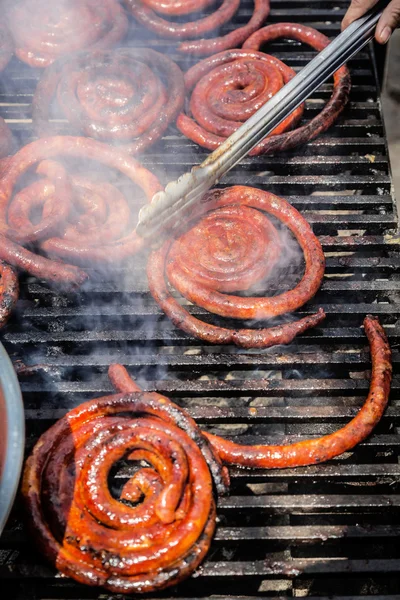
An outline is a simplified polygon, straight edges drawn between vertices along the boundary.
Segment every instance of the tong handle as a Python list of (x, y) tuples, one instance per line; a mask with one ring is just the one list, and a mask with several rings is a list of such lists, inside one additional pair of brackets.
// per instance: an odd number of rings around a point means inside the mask
[(165, 191), (157, 193), (152, 199), (152, 203), (143, 207), (139, 214), (139, 221), (136, 231), (143, 237), (149, 237), (161, 229), (172, 230), (179, 226), (181, 216), (187, 213), (194, 204), (231, 169), (243, 158), (267, 135), (277, 127), (285, 118), (311, 95), (316, 89), (368, 43), (373, 38), (376, 25), (384, 9), (388, 5), (388, 0), (382, 0), (364, 16), (354, 22), (338, 36), (241, 126), (216, 150), (209, 155), (205, 161), (166, 186)]

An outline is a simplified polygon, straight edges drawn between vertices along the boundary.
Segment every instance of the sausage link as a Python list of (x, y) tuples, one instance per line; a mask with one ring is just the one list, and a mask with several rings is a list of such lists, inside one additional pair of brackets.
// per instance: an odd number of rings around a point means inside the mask
[[(69, 214), (72, 191), (69, 179), (64, 168), (56, 162), (48, 160), (40, 162), (36, 170), (37, 174), (44, 175), (42, 179), (31, 184), (16, 194), (8, 208), (8, 225), (7, 236), (19, 243), (32, 243), (58, 233), (65, 223)], [(41, 206), (43, 216), (39, 224), (31, 224), (30, 217), (32, 210)]]
[(126, 368), (119, 364), (111, 364), (108, 370), (108, 376), (113, 386), (117, 392), (121, 393), (125, 393), (138, 392), (142, 391), (140, 387), (136, 384), (130, 376)]
[(176, 118), (183, 106), (184, 98), (184, 84), (183, 75), (179, 67), (168, 57), (151, 49), (119, 49), (112, 51), (92, 51), (60, 59), (45, 70), (34, 95), (32, 107), (32, 116), (35, 129), (40, 136), (54, 135), (59, 128), (54, 124), (52, 112), (57, 99), (57, 107), (78, 135), (86, 135), (102, 141), (112, 142), (120, 145), (132, 155), (143, 151), (160, 139), (168, 127)]
[(203, 11), (216, 2), (213, 0), (142, 0), (143, 4), (148, 7), (161, 14), (172, 16), (181, 16), (187, 14)]
[[(290, 132), (264, 139), (259, 145), (259, 149), (262, 154), (288, 150), (312, 140), (332, 126), (348, 102), (351, 86), (350, 72), (346, 66), (342, 66), (333, 76), (333, 91), (331, 97), (320, 113), (306, 124)], [(293, 23), (278, 23), (261, 29), (248, 38), (242, 48), (257, 51), (269, 41), (274, 41), (281, 38), (294, 39), (310, 46), (319, 52), (323, 50), (330, 42), (329, 38), (311, 27)]]
[[(159, 15), (193, 15), (213, 3), (208, 0), (200, 2), (181, 2), (167, 3), (156, 0), (125, 0), (126, 6), (140, 24), (162, 36), (182, 40), (197, 38), (219, 29), (231, 20), (236, 13), (240, 5), (240, 0), (223, 0), (219, 8), (209, 15), (182, 23), (164, 19)], [(185, 41), (178, 46), (179, 51), (195, 55), (208, 55), (241, 45), (251, 34), (259, 29), (268, 17), (270, 6), (269, 0), (254, 0), (254, 7), (252, 15), (248, 23), (227, 34), (215, 38), (192, 41)]]
[(62, 287), (69, 288), (78, 288), (86, 281), (88, 277), (87, 273), (78, 267), (47, 259), (43, 256), (34, 253), (14, 242), (0, 233), (0, 259), (40, 279), (44, 279), (57, 284)]
[(231, 32), (227, 34), (210, 40), (206, 39), (188, 42), (184, 42), (179, 45), (178, 50), (190, 54), (200, 56), (209, 56), (232, 48), (236, 48), (242, 44), (252, 33), (257, 31), (267, 20), (270, 10), (270, 0), (254, 0), (254, 6), (253, 13), (248, 23), (241, 27), (236, 28)]
[[(199, 37), (216, 29), (231, 20), (237, 11), (240, 5), (240, 0), (223, 0), (221, 6), (214, 12), (210, 15), (200, 18), (196, 20), (183, 23), (166, 20), (157, 15), (158, 9), (151, 8), (142, 0), (125, 0), (125, 4), (138, 23), (161, 36), (177, 39), (186, 39)], [(197, 11), (192, 10), (190, 14)], [(182, 14), (188, 14), (187, 12)]]
[[(82, 404), (59, 421), (40, 438), (25, 466), (22, 491), (30, 516), (30, 523), (40, 548), (62, 573), (88, 585), (101, 585), (115, 593), (152, 592), (177, 583), (191, 574), (207, 553), (215, 527), (216, 514), (213, 493), (213, 481), (218, 491), (226, 492), (222, 465), (195, 423), (184, 411), (162, 396), (142, 392), (107, 397)], [(124, 457), (135, 462), (145, 460), (149, 466), (139, 468), (125, 485), (118, 500), (108, 492), (109, 471)]]
[[(391, 351), (385, 332), (377, 317), (369, 315), (364, 320), (364, 327), (370, 347), (372, 367), (369, 392), (367, 398), (358, 413), (347, 425), (333, 433), (322, 437), (287, 445), (277, 446), (246, 446), (234, 443), (219, 436), (203, 432), (225, 465), (240, 466), (254, 468), (286, 468), (311, 465), (327, 461), (351, 449), (368, 437), (382, 417), (389, 399), (392, 374)], [(118, 390), (121, 385), (126, 390), (130, 388), (138, 389), (137, 384), (132, 380), (127, 371), (122, 365), (111, 365), (109, 373), (113, 384)], [(114, 376), (118, 372), (118, 379)]]
[[(311, 465), (327, 461), (351, 449), (368, 437), (382, 417), (389, 399), (392, 374), (391, 352), (388, 340), (384, 330), (377, 317), (369, 315), (364, 320), (364, 327), (370, 347), (372, 367), (369, 393), (362, 407), (357, 414), (347, 425), (333, 433), (322, 437), (283, 446), (264, 446), (260, 445), (248, 446), (237, 444), (215, 435), (203, 432), (225, 465), (242, 466), (253, 468), (286, 468)], [(131, 385), (137, 389), (137, 385), (130, 377), (126, 369), (120, 365), (114, 365), (109, 369), (117, 370), (124, 389), (128, 389)], [(118, 388), (121, 384), (112, 376), (112, 383)]]
[(18, 278), (15, 272), (10, 266), (3, 262), (0, 262), (0, 329), (6, 324), (18, 300), (19, 292)]
[[(201, 431), (185, 412), (160, 394), (140, 392), (123, 365), (111, 365), (109, 371), (112, 382), (119, 389), (136, 391), (86, 402), (71, 411), (40, 437), (25, 465), (22, 484), (22, 493), (30, 517), (29, 522), (41, 550), (62, 573), (88, 585), (101, 585), (116, 593), (148, 593), (176, 584), (191, 574), (204, 558), (209, 548), (215, 527), (216, 513), (212, 482), (219, 493), (226, 493), (229, 480), (226, 468), (220, 463), (259, 468), (281, 468), (312, 464), (328, 460), (352, 448), (370, 434), (382, 416), (388, 401), (392, 372), (390, 348), (384, 331), (376, 317), (366, 316), (364, 324), (371, 351), (372, 369), (369, 395), (358, 414), (342, 429), (324, 437), (286, 446), (241, 446)], [(144, 461), (150, 466), (144, 467), (141, 462), (116, 499), (108, 491), (109, 472), (122, 458), (137, 462)]]
[[(326, 47), (330, 40), (315, 29), (301, 25), (289, 23), (280, 23), (268, 26), (254, 33), (245, 43), (242, 50), (233, 50), (217, 54), (194, 65), (185, 75), (185, 83), (187, 94), (191, 94), (188, 113), (181, 112), (177, 120), (177, 127), (187, 137), (202, 146), (212, 150), (218, 148), (225, 139), (235, 131), (273, 95), (294, 76), (295, 72), (274, 57), (259, 51), (265, 43), (283, 37), (298, 40), (319, 51)], [(267, 154), (287, 150), (316, 138), (321, 133), (327, 130), (335, 121), (347, 103), (351, 86), (349, 70), (344, 66), (335, 73), (332, 96), (319, 114), (303, 126), (295, 128), (303, 113), (304, 105), (299, 107), (251, 151), (251, 155)]]
[(369, 393), (363, 406), (355, 417), (344, 427), (329, 435), (284, 446), (245, 446), (231, 442), (222, 438), (208, 434), (206, 435), (224, 463), (229, 465), (244, 466), (256, 468), (284, 468), (311, 465), (329, 460), (350, 450), (366, 438), (372, 431), (381, 418), (388, 403), (392, 375), (391, 350), (383, 328), (376, 317), (367, 316), (364, 321), (364, 327), (370, 346), (372, 369)]
[[(230, 329), (206, 323), (191, 315), (176, 299), (168, 289), (167, 281), (188, 300), (214, 314), (229, 318), (264, 320), (297, 310), (315, 295), (319, 288), (324, 274), (325, 260), (321, 246), (306, 220), (286, 201), (262, 190), (241, 186), (221, 190), (215, 190), (206, 197), (204, 204), (209, 212), (173, 243), (169, 239), (161, 248), (150, 255), (147, 270), (150, 291), (156, 301), (177, 327), (194, 336), (215, 344), (234, 344), (240, 347), (269, 347), (276, 344), (290, 343), (296, 335), (321, 322), (325, 316), (323, 311), (295, 322), (265, 329)], [(225, 293), (236, 291), (246, 291), (259, 284), (277, 263), (281, 250), (280, 236), (272, 224), (263, 213), (271, 214), (286, 225), (295, 236), (304, 254), (305, 270), (302, 279), (293, 289), (271, 297), (245, 297)]]
[[(15, 155), (0, 165), (0, 233), (6, 242), (0, 250), (1, 258), (40, 277), (48, 278), (53, 281), (81, 282), (87, 277), (83, 272), (75, 267), (59, 264), (58, 259), (87, 267), (129, 259), (144, 246), (144, 241), (135, 234), (134, 212), (125, 197), (113, 183), (101, 182), (98, 172), (92, 176), (89, 169), (85, 176), (70, 173), (57, 161), (71, 158), (86, 161), (90, 170), (92, 160), (115, 170), (118, 176), (124, 175), (135, 185), (141, 188), (146, 198), (150, 200), (154, 194), (162, 189), (156, 177), (125, 152), (89, 138), (66, 136), (56, 136), (38, 140), (24, 147)], [(37, 173), (43, 178), (35, 181), (14, 195), (14, 191), (21, 176), (37, 164)], [(57, 261), (51, 261), (20, 246), (14, 242), (40, 244), (40, 248)], [(31, 223), (31, 212), (34, 207), (43, 207), (40, 223)]]
[(10, 29), (16, 48), (15, 52), (19, 59), (34, 67), (47, 67), (56, 59), (74, 52), (86, 49), (107, 49), (112, 47), (126, 35), (128, 28), (128, 20), (118, 0), (64, 0), (54, 0), (50, 3), (39, 0), (19, 0), (10, 4), (7, 14)]

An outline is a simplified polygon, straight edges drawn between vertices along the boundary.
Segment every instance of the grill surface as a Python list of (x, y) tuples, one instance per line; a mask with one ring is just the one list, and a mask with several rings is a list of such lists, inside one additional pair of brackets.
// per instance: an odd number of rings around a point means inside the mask
[[(353, 86), (350, 103), (336, 125), (317, 140), (290, 153), (247, 160), (228, 175), (222, 184), (253, 184), (283, 196), (301, 210), (315, 228), (327, 254), (326, 278), (314, 301), (299, 311), (303, 315), (322, 305), (328, 315), (324, 325), (298, 338), (290, 347), (248, 352), (202, 345), (171, 326), (150, 297), (142, 270), (136, 265), (129, 273), (117, 272), (113, 280), (95, 272), (93, 280), (77, 297), (58, 293), (37, 280), (24, 278), (17, 313), (1, 337), (13, 358), (27, 364), (46, 363), (47, 368), (22, 380), (26, 411), (28, 450), (57, 417), (82, 401), (112, 390), (105, 372), (110, 362), (122, 362), (146, 389), (164, 392), (187, 409), (200, 424), (242, 442), (285, 442), (330, 433), (353, 416), (367, 394), (370, 360), (361, 324), (365, 313), (379, 314), (392, 343), (395, 374), (398, 370), (400, 262), (399, 241), (392, 233), (396, 225), (386, 145), (371, 49), (366, 49), (351, 64)], [(219, 528), (207, 560), (196, 576), (174, 589), (167, 590), (161, 597), (205, 597), (218, 594), (249, 598), (257, 596), (368, 597), (388, 600), (399, 597), (400, 550), (396, 538), (400, 534), (399, 393), (400, 379), (395, 375), (390, 407), (371, 438), (336, 461), (312, 467), (280, 471), (233, 471), (231, 496), (219, 502)], [(110, 598), (107, 594), (56, 576), (32, 548), (22, 525), (21, 510), (17, 502), (0, 545), (0, 586), (7, 599)], [(30, 100), (39, 74), (14, 60), (2, 76), (0, 114), (7, 119), (23, 144), (31, 139)], [(294, 21), (306, 23), (331, 36), (338, 33), (346, 2), (274, 0), (269, 22)], [(171, 128), (164, 140), (142, 159), (165, 183), (204, 158), (206, 154)], [(271, 52), (295, 68), (301, 68), (314, 54), (297, 43), (282, 42), (270, 46)], [(143, 30), (132, 26), (128, 45), (149, 45), (166, 52), (165, 41), (146, 41)], [(307, 105), (306, 119), (312, 116), (332, 87), (326, 83)], [(243, 2), (234, 25), (249, 17), (251, 2)], [(187, 59), (171, 54), (185, 69), (190, 65)], [(191, 313), (202, 314), (202, 309), (191, 308)]]

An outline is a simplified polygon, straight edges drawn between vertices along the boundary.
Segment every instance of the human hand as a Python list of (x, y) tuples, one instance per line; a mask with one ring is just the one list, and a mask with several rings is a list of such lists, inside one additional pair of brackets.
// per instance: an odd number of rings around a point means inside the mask
[[(376, 27), (375, 38), (380, 44), (386, 44), (394, 30), (400, 25), (400, 0), (392, 0), (385, 9)], [(352, 0), (349, 8), (342, 22), (342, 30), (349, 26), (353, 21), (361, 17), (378, 2), (376, 0)]]

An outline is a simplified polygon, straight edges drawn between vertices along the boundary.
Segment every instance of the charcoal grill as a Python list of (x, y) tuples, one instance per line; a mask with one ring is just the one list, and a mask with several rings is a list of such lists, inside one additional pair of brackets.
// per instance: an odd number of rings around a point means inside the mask
[[(174, 328), (151, 299), (141, 269), (133, 269), (125, 279), (103, 280), (101, 273), (93, 273), (93, 281), (78, 295), (59, 294), (41, 282), (25, 276), (17, 311), (1, 338), (14, 361), (46, 363), (46, 367), (22, 380), (27, 422), (27, 450), (31, 448), (40, 434), (67, 410), (85, 400), (112, 391), (105, 372), (112, 361), (124, 363), (145, 389), (161, 391), (189, 410), (193, 417), (204, 427), (247, 443), (286, 442), (329, 433), (353, 416), (367, 395), (370, 360), (361, 324), (366, 313), (380, 315), (392, 345), (395, 372), (390, 407), (372, 436), (356, 449), (324, 465), (280, 471), (233, 471), (231, 496), (219, 502), (219, 527), (207, 560), (196, 576), (158, 596), (166, 598), (207, 598), (219, 595), (249, 600), (256, 597), (371, 598), (390, 600), (400, 597), (400, 549), (396, 538), (400, 533), (400, 400), (399, 389), (400, 241), (394, 232), (397, 225), (373, 51), (370, 47), (350, 63), (353, 85), (350, 103), (336, 125), (312, 143), (283, 155), (247, 159), (224, 179), (224, 184), (254, 184), (287, 198), (310, 220), (327, 254), (327, 270), (322, 290), (300, 313), (306, 315), (322, 305), (328, 316), (323, 326), (299, 337), (291, 346), (260, 352), (206, 346)], [(56, 575), (31, 545), (22, 523), (22, 509), (17, 501), (0, 544), (0, 588), (4, 598), (27, 600), (117, 598), (99, 590), (88, 588)], [(32, 139), (29, 105), (38, 74), (14, 61), (2, 76), (0, 114), (7, 119), (22, 145)], [(347, 3), (315, 0), (274, 0), (269, 22), (298, 21), (315, 27), (329, 36), (336, 36)], [(205, 158), (205, 153), (171, 128), (160, 144), (142, 159), (165, 183)], [(314, 54), (297, 43), (281, 42), (270, 45), (271, 52), (298, 70)], [(143, 30), (132, 25), (127, 45), (167, 50), (165, 42), (145, 39)], [(332, 89), (328, 83), (307, 104), (306, 119), (313, 115)], [(234, 25), (249, 19), (251, 3), (243, 1)], [(184, 69), (190, 66), (188, 59), (172, 54)], [(204, 313), (200, 308), (190, 308), (195, 315)]]

